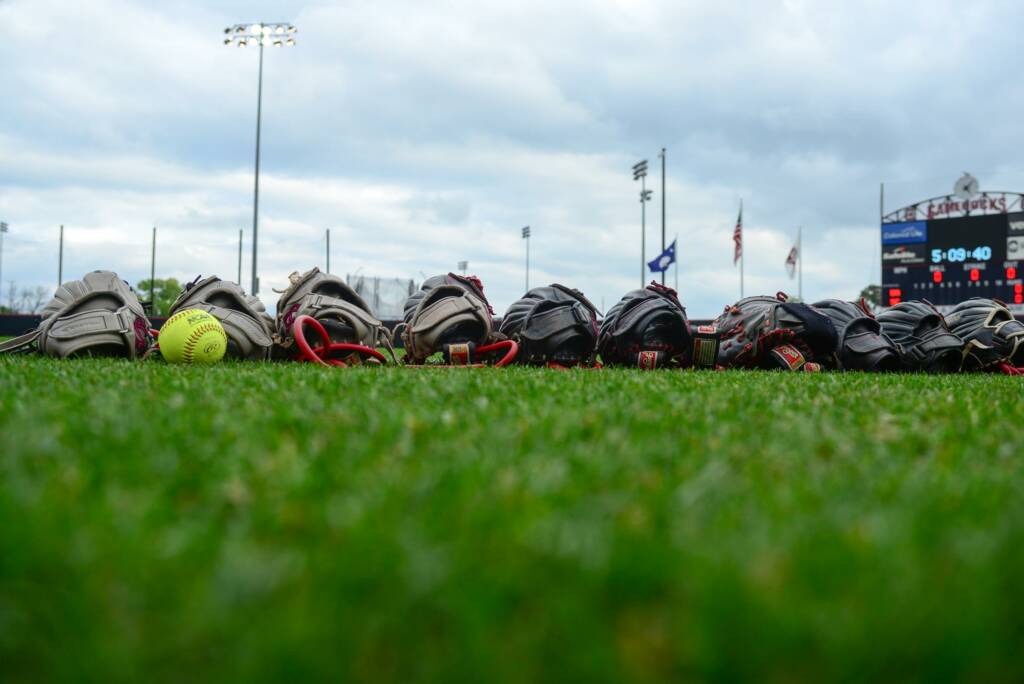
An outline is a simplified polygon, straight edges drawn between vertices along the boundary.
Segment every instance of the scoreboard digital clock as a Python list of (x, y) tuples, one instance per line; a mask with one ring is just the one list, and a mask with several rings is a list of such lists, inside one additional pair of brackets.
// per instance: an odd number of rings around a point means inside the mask
[(950, 196), (912, 205), (884, 217), (881, 225), (882, 279), (882, 304), (890, 306), (910, 299), (927, 299), (943, 311), (970, 297), (996, 298), (1006, 302), (1017, 314), (1024, 312), (1024, 200), (1017, 193), (984, 193), (979, 200), (956, 202)]
[(976, 247), (972, 249), (962, 247), (956, 248), (951, 248), (945, 251), (940, 248), (931, 249), (931, 259), (932, 263), (941, 263), (945, 261), (953, 263), (964, 262), (970, 259), (978, 261), (989, 261), (992, 257), (993, 251), (991, 246), (986, 245)]

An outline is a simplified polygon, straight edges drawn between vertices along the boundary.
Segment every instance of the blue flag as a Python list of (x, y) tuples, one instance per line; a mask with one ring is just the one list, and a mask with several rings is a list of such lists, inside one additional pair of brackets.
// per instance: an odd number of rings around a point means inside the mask
[(663, 253), (648, 263), (649, 268), (651, 272), (656, 273), (665, 272), (676, 260), (676, 241), (674, 240), (665, 250)]

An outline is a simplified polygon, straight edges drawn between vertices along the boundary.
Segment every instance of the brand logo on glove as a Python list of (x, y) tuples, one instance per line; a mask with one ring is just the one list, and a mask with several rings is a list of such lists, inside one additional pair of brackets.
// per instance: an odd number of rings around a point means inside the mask
[(638, 359), (637, 364), (639, 369), (646, 370), (654, 370), (657, 366), (658, 356), (658, 352), (654, 351), (641, 351), (638, 355)]
[(802, 353), (792, 345), (784, 344), (774, 348), (771, 353), (785, 365), (791, 371), (799, 369), (805, 363), (805, 359)]
[(451, 344), (449, 347), (449, 357), (451, 365), (469, 365), (470, 361), (470, 349), (469, 344), (462, 343), (464, 344)]
[(713, 326), (702, 325), (697, 327), (693, 342), (693, 365), (698, 368), (713, 369), (716, 364), (717, 356), (720, 343), (716, 328)]

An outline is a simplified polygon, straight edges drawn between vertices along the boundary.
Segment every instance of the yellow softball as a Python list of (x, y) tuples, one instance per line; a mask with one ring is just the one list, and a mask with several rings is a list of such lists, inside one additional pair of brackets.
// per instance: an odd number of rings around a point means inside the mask
[(161, 326), (158, 338), (160, 352), (165, 360), (172, 363), (213, 363), (221, 360), (225, 354), (227, 343), (227, 337), (221, 324), (214, 316), (205, 311), (197, 309), (182, 310), (172, 316)]

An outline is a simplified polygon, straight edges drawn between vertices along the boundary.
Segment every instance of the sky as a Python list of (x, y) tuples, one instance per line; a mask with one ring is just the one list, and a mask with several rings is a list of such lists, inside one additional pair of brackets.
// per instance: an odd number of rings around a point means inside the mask
[(658, 152), (666, 147), (666, 234), (679, 237), (678, 290), (691, 318), (713, 317), (741, 294), (731, 239), (741, 198), (744, 206), (745, 294), (798, 292), (783, 263), (802, 225), (804, 299), (853, 298), (879, 275), (879, 187), (884, 181), (887, 210), (946, 193), (966, 170), (979, 179), (982, 190), (1024, 191), (1024, 166), (1015, 153), (1024, 109), (1015, 26), (1024, 24), (1024, 5), (1011, 2), (708, 2), (625, 0), (481, 2), (305, 2), (162, 0), (0, 0), (0, 219), (11, 225), (3, 245), (2, 280), (24, 286), (56, 287), (59, 224), (65, 226), (64, 279), (105, 267), (134, 284), (149, 275), (151, 227), (158, 226), (156, 272), (185, 281), (201, 274), (236, 279), (238, 231), (244, 229), (243, 284), (249, 284), (258, 50), (223, 46), (223, 27), (256, 21), (290, 21), (298, 45), (265, 52), (259, 233), (260, 297), (271, 307), (291, 271), (325, 266), (325, 229), (331, 229), (331, 271), (420, 280), (468, 261), (499, 314), (525, 290), (523, 225), (531, 226), (530, 285), (561, 283), (579, 288), (604, 309), (641, 283), (639, 183), (632, 181), (632, 164), (648, 159), (647, 259), (660, 252), (662, 193)]

